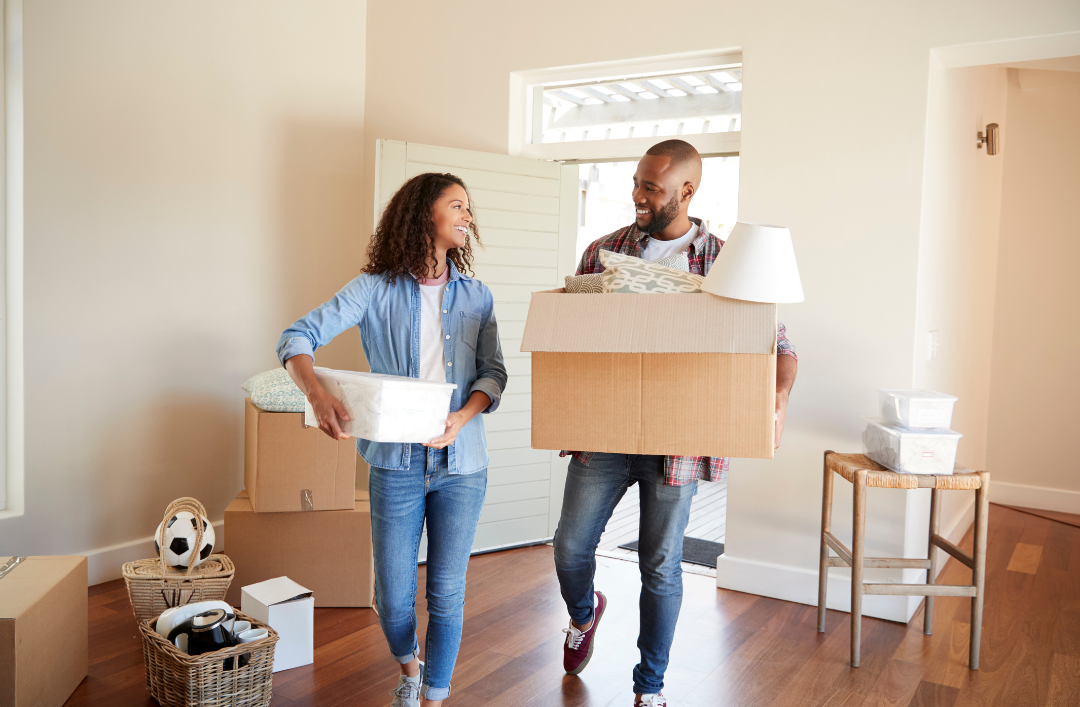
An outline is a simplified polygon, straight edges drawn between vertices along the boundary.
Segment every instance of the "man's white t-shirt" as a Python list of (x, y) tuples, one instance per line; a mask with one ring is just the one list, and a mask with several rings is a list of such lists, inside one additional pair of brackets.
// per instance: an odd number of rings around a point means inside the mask
[(442, 301), (445, 288), (449, 278), (449, 266), (438, 279), (418, 279), (421, 297), (419, 378), (442, 383), (447, 383), (446, 364), (444, 354), (444, 338), (449, 338), (443, 333), (442, 320)]
[(691, 229), (684, 235), (675, 239), (664, 241), (651, 236), (643, 252), (642, 259), (646, 261), (653, 262), (681, 252), (687, 249), (689, 245), (698, 235), (698, 225), (691, 221)]

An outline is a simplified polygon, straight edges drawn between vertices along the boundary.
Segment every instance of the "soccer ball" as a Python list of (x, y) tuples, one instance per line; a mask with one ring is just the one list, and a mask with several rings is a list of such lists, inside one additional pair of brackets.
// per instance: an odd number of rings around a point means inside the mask
[[(186, 571), (193, 551), (198, 551), (198, 556), (193, 566), (197, 566), (207, 559), (213, 551), (215, 536), (213, 527), (204, 516), (197, 521), (193, 513), (181, 511), (168, 520), (165, 530), (165, 562), (174, 569)], [(201, 522), (203, 526), (202, 548), (195, 549), (197, 534), (197, 522)], [(155, 537), (155, 551), (160, 556), (161, 552), (157, 539), (162, 531), (160, 524)]]

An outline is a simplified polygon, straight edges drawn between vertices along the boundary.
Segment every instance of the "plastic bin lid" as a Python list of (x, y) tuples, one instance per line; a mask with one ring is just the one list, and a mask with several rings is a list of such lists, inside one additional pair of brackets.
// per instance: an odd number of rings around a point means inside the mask
[(878, 392), (883, 395), (914, 400), (948, 400), (957, 401), (958, 397), (937, 392), (917, 389), (879, 389)]
[(441, 383), (425, 379), (374, 373), (331, 369), (320, 367), (314, 367), (315, 374), (325, 376), (344, 382), (375, 383), (388, 383), (396, 386), (415, 387), (433, 387), (448, 390), (453, 390), (457, 388), (457, 384), (449, 383)]
[(905, 437), (942, 437), (961, 438), (963, 434), (952, 430), (930, 429), (921, 429), (915, 430), (892, 424), (880, 417), (862, 416), (862, 419), (871, 424), (889, 431), (898, 436)]

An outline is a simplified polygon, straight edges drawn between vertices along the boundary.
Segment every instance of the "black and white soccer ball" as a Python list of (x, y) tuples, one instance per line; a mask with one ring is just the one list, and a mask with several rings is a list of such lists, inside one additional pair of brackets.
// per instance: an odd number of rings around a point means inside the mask
[[(198, 555), (193, 566), (197, 566), (207, 559), (212, 552), (215, 541), (215, 535), (213, 527), (205, 517), (197, 519), (191, 512), (181, 511), (168, 520), (165, 530), (165, 560), (167, 565), (179, 570), (186, 570), (193, 551), (197, 551)], [(203, 529), (202, 547), (196, 549), (197, 529), (196, 522), (201, 522)], [(155, 536), (155, 553), (161, 554), (157, 539), (161, 533), (161, 524)]]

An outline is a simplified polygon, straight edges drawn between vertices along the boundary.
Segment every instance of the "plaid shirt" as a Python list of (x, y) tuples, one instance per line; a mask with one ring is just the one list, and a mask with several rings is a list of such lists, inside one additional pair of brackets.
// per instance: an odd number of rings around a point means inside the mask
[[(605, 270), (599, 259), (599, 250), (606, 250), (641, 258), (650, 236), (641, 232), (632, 224), (593, 242), (584, 252), (577, 270), (578, 275), (599, 273)], [(694, 480), (717, 481), (723, 479), (729, 467), (729, 458), (691, 456), (665, 456), (665, 485), (678, 486), (687, 484)], [(707, 274), (724, 243), (715, 236), (704, 230), (700, 220), (690, 217), (699, 229), (698, 235), (688, 247), (688, 257), (691, 272), (703, 276)], [(777, 333), (777, 353), (798, 358), (786, 335), (784, 324), (778, 322)], [(595, 452), (564, 452), (560, 456), (570, 454), (582, 464), (587, 465)]]

